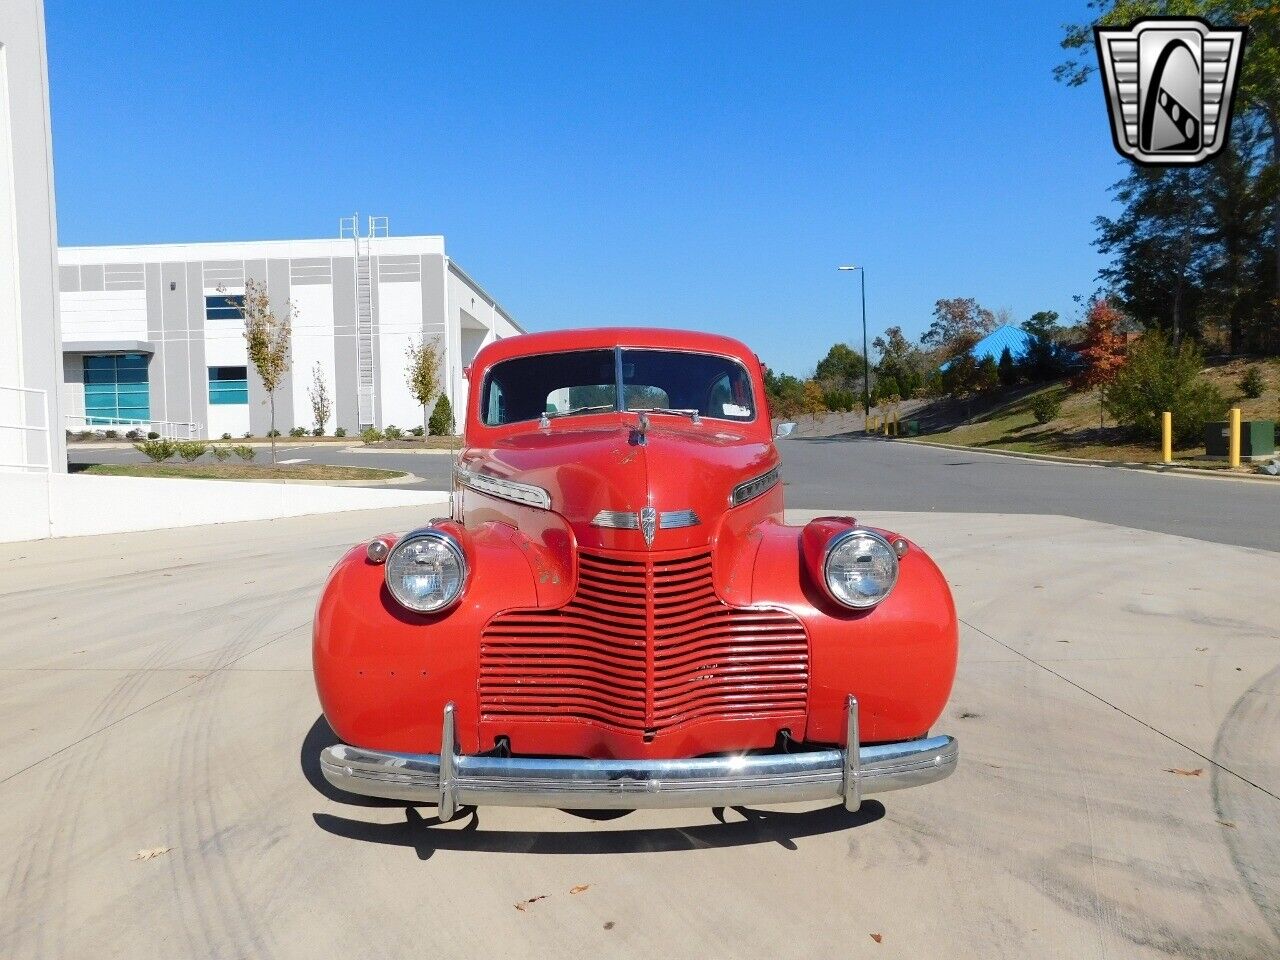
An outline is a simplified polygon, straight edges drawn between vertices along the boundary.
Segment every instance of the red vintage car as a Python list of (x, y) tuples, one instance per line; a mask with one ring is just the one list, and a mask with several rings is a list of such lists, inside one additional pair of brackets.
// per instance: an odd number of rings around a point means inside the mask
[(832, 515), (796, 527), (785, 522), (780, 466), (759, 360), (741, 343), (721, 336), (657, 329), (596, 329), (526, 335), (493, 343), (470, 366), (464, 447), (456, 464), (451, 516), (401, 536), (386, 534), (351, 549), (334, 567), (320, 599), (314, 623), (314, 674), (324, 714), (342, 743), (324, 749), (320, 767), (331, 785), (357, 794), (437, 804), (444, 821), (463, 803), (582, 808), (713, 806), (839, 799), (854, 810), (866, 794), (925, 784), (949, 776), (958, 761), (956, 740), (929, 734), (949, 696), (957, 661), (957, 618), (949, 588), (930, 556), (902, 535)]

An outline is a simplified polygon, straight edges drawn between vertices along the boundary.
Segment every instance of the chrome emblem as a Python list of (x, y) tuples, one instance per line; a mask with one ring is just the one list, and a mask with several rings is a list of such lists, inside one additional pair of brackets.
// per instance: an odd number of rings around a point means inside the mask
[(1226, 143), (1246, 32), (1244, 27), (1215, 28), (1201, 19), (1157, 18), (1138, 20), (1129, 29), (1095, 27), (1095, 36), (1116, 150), (1142, 165), (1198, 165), (1218, 154)]
[(640, 514), (640, 523), (641, 531), (647, 546), (651, 546), (655, 536), (657, 525), (657, 511), (651, 504), (641, 509)]

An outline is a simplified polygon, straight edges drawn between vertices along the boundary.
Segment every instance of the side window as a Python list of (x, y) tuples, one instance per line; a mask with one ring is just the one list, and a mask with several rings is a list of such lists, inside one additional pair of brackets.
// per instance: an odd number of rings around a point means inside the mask
[(505, 422), (505, 406), (502, 388), (498, 382), (490, 380), (485, 406), (484, 421), (486, 425), (492, 426), (501, 424)]

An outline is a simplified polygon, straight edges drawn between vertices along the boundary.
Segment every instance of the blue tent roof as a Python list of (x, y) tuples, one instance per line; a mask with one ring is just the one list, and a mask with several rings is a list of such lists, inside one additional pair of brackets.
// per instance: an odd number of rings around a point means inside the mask
[[(1032, 338), (1020, 328), (1007, 324), (1001, 326), (976, 343), (969, 353), (979, 362), (989, 356), (998, 362), (1004, 349), (1008, 348), (1013, 359), (1025, 354), (1029, 348)], [(940, 368), (944, 370), (949, 366), (949, 362)]]

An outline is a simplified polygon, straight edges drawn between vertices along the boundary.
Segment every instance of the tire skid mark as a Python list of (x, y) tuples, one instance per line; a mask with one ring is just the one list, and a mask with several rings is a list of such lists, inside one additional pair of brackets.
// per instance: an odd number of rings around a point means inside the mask
[[(36, 807), (48, 811), (48, 829), (34, 831), (15, 862), (5, 900), (14, 905), (27, 901), (27, 907), (13, 910), (13, 929), (2, 939), (16, 948), (24, 931), (30, 938), (32, 957), (61, 957), (69, 894), (66, 879), (58, 877), (58, 866), (65, 865), (74, 849), (79, 816), (90, 799), (84, 786), (91, 781), (87, 774), (96, 767), (107, 744), (102, 738), (88, 742), (83, 750), (73, 751), (47, 775), (41, 800)], [(117, 680), (78, 730), (83, 737), (131, 712), (148, 679), (146, 668), (156, 666), (182, 639), (175, 636), (153, 649), (140, 668)]]
[[(1211, 770), (1211, 792), (1218, 821), (1234, 825), (1222, 829), (1232, 862), (1246, 889), (1276, 939), (1275, 955), (1280, 955), (1280, 836), (1275, 827), (1280, 820), (1280, 802), (1234, 777), (1225, 774), (1216, 764)], [(1280, 668), (1279, 664), (1242, 694), (1231, 707), (1219, 728), (1212, 752), (1215, 761), (1228, 768), (1261, 755), (1268, 744), (1273, 750), (1280, 741)]]

